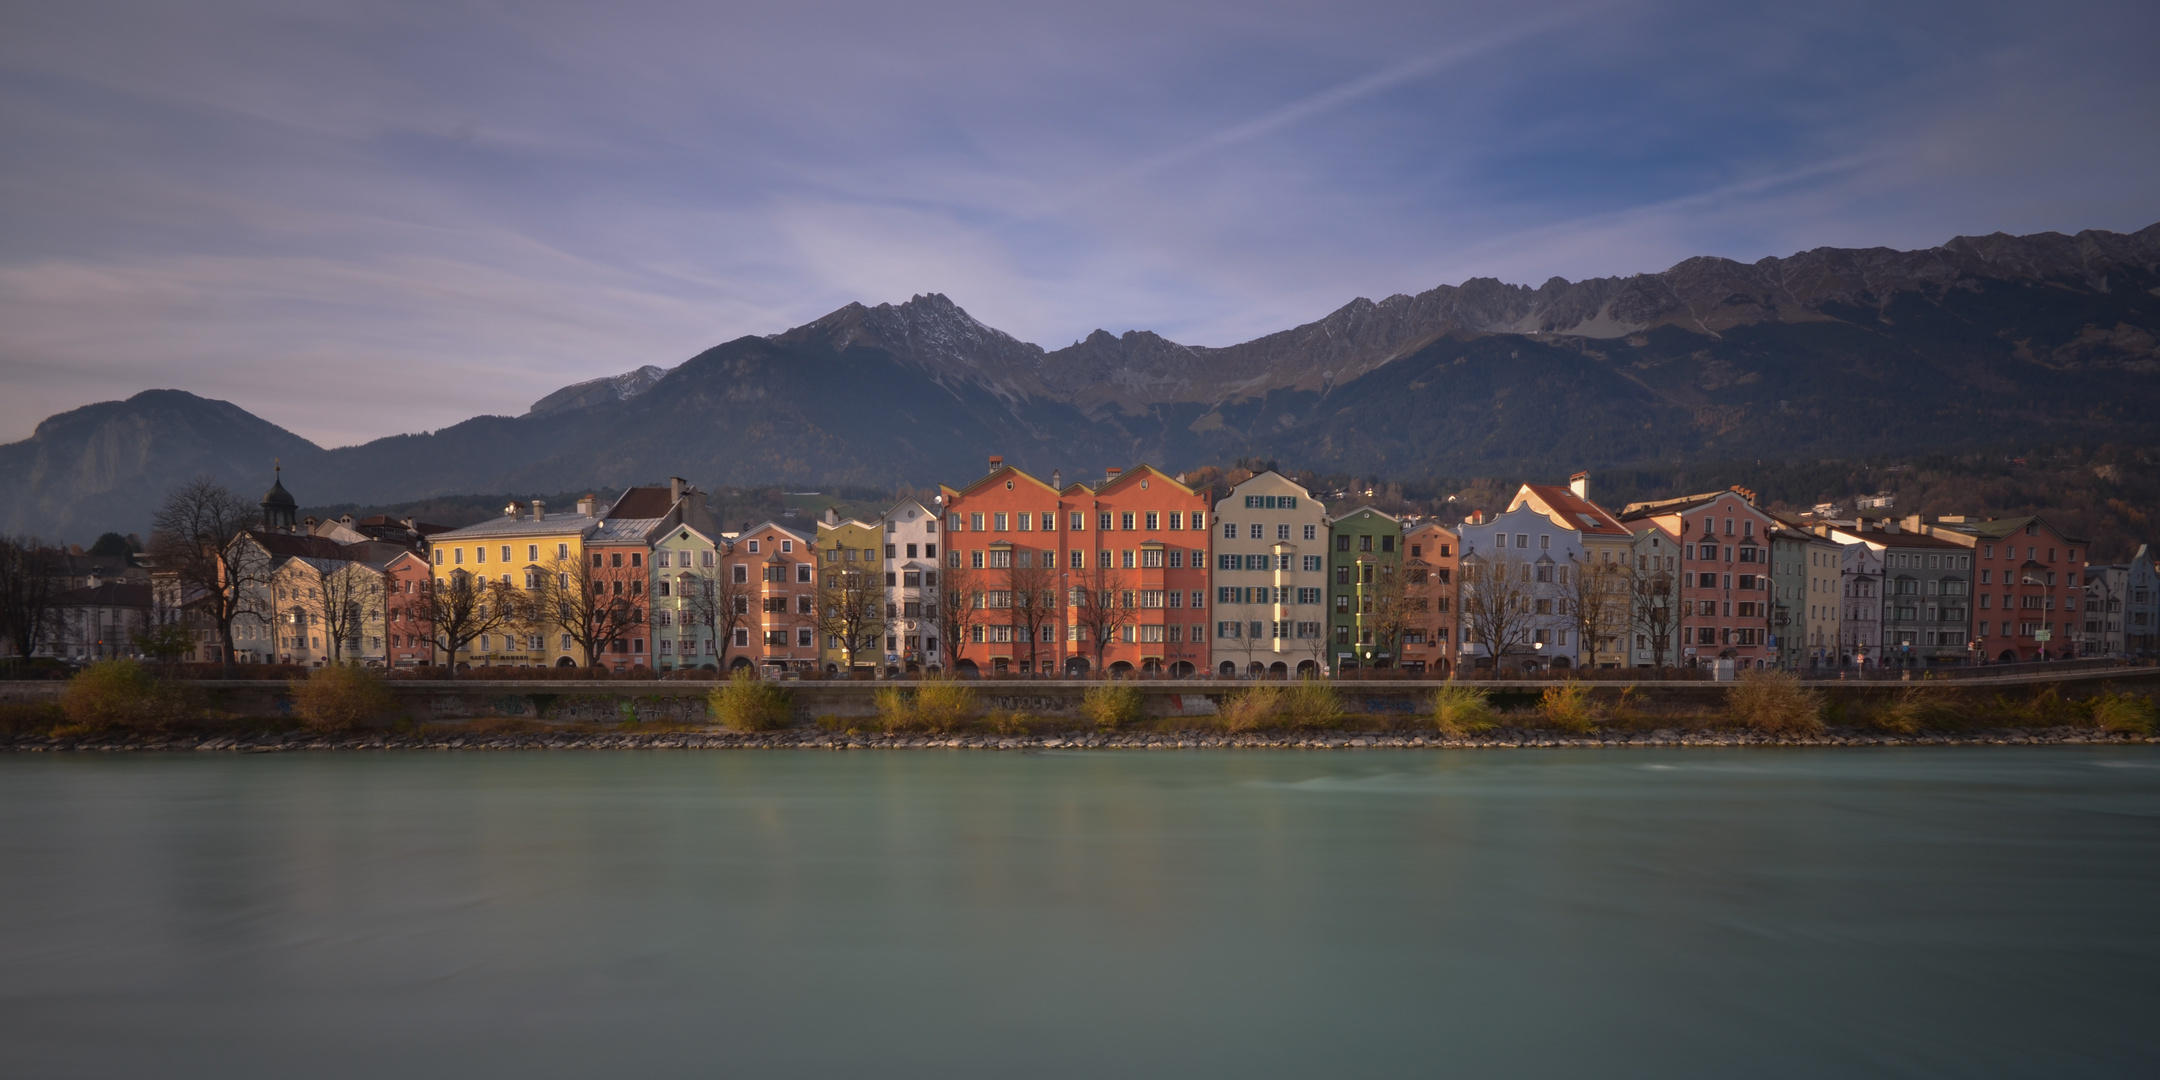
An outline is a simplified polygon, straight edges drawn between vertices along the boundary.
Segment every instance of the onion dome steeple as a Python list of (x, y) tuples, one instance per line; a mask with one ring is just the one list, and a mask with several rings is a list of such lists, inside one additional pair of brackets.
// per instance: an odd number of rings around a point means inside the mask
[(290, 531), (295, 527), (297, 514), (297, 502), (281, 484), (281, 465), (274, 460), (274, 474), (273, 485), (265, 494), (260, 504), (262, 515), (262, 526), (265, 531)]

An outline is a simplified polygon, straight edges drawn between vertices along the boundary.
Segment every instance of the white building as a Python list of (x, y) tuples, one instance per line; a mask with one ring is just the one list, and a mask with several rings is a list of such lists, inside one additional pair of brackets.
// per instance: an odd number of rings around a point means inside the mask
[[(1460, 647), (1466, 666), (1484, 666), (1484, 661), (1496, 661), (1500, 667), (1573, 667), (1578, 665), (1579, 646), (1567, 613), (1565, 596), (1572, 574), (1588, 562), (1579, 531), (1562, 528), (1530, 504), (1519, 504), (1514, 510), (1465, 522), (1460, 526), (1462, 567), (1459, 605), (1462, 609), (1463, 640)], [(1522, 610), (1510, 613), (1508, 621), (1520, 629), (1519, 637), (1501, 642), (1486, 641), (1475, 612), (1480, 599), (1494, 594), (1485, 584), (1489, 575), (1504, 573), (1514, 578)]]
[(894, 506), (883, 515), (886, 607), (885, 667), (892, 672), (946, 668), (937, 628), (941, 534), (938, 513), (918, 501), (908, 500)]

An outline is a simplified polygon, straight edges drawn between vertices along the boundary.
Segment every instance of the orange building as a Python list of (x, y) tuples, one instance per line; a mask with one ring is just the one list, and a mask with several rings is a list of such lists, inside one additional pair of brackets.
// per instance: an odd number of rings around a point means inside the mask
[(426, 619), (426, 606), (418, 602), (432, 585), (433, 569), (425, 555), (408, 551), (390, 560), (385, 569), (388, 596), (385, 603), (386, 663), (391, 668), (433, 665), (434, 661), (432, 626)]
[(733, 582), (752, 586), (756, 592), (746, 625), (734, 630), (731, 667), (752, 663), (776, 671), (815, 671), (820, 658), (816, 612), (815, 547), (814, 536), (769, 521), (742, 531), (722, 558)]
[(1404, 670), (1444, 677), (1452, 673), (1451, 657), (1456, 635), (1456, 576), (1458, 569), (1459, 535), (1436, 522), (1428, 522), (1405, 529), (1403, 540), (1404, 593), (1413, 614), (1401, 635), (1399, 664)]
[[(1099, 666), (1113, 673), (1192, 675), (1208, 667), (1208, 497), (1149, 465), (1109, 470), (1102, 482), (1064, 485), (1056, 473), (1049, 484), (993, 456), (988, 473), (963, 489), (943, 488), (940, 502), (946, 525), (947, 584), (976, 612), (965, 640), (947, 643), (957, 670), (1083, 675)], [(1055, 598), (1045, 609), (1026, 598), (1047, 593)]]

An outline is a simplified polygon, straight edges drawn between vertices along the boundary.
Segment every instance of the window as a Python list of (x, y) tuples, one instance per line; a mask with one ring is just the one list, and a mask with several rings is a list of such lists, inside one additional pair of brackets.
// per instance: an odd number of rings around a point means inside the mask
[(1080, 512), (1072, 512), (1069, 516), (1069, 529), (1072, 531), (1084, 531), (1085, 527), (1085, 515)]
[(1258, 523), (1253, 523), (1248, 526), (1248, 537), (1255, 540), (1264, 539), (1264, 526)]
[(969, 530), (977, 532), (985, 531), (985, 515), (980, 512), (973, 512), (969, 514)]
[(809, 647), (813, 645), (813, 629), (806, 627), (799, 627), (796, 632), (796, 643), (798, 647)]
[(1086, 564), (1085, 552), (1079, 549), (1075, 549), (1070, 552), (1069, 561), (1070, 569), (1084, 569)]
[(1302, 567), (1305, 572), (1317, 572), (1323, 570), (1323, 558), (1318, 555), (1304, 555)]
[(1223, 571), (1233, 571), (1242, 569), (1242, 557), (1234, 554), (1220, 554), (1217, 560), (1217, 569)]
[(1164, 553), (1162, 549), (1141, 549), (1140, 554), (1142, 568), (1161, 568), (1164, 564)]
[(1182, 568), (1184, 564), (1184, 551), (1181, 549), (1171, 549), (1167, 551), (1168, 567), (1173, 568)]
[(1296, 602), (1301, 605), (1308, 604), (1321, 604), (1321, 589), (1317, 587), (1296, 587)]
[(1113, 528), (1112, 514), (1106, 512), (1098, 513), (1097, 528), (1098, 531), (1109, 531)]
[(1224, 523), (1223, 527), (1223, 538), (1235, 540), (1239, 537), (1239, 532), (1235, 523)]
[(527, 558), (529, 562), (537, 562), (539, 557), (538, 552), (538, 544), (528, 545), (528, 554)]
[(1135, 552), (1131, 549), (1125, 549), (1120, 552), (1121, 556), (1121, 567), (1128, 569), (1135, 568)]
[(950, 531), (959, 531), (963, 529), (963, 524), (961, 514), (954, 512), (949, 515), (948, 527)]
[(1217, 637), (1223, 639), (1239, 639), (1242, 635), (1242, 623), (1233, 621), (1224, 621), (1217, 624)]
[(748, 579), (747, 575), (748, 569), (747, 564), (733, 564), (732, 571), (732, 581), (736, 583), (747, 583)]
[(995, 531), (1008, 531), (1008, 513), (998, 512), (993, 515)]
[(1316, 539), (1316, 525), (1311, 524), (1303, 525), (1303, 539), (1310, 541)]
[(1339, 552), (1347, 552), (1350, 550), (1351, 538), (1346, 534), (1335, 536), (1336, 544), (1336, 550)]
[[(1195, 589), (1190, 591), (1189, 598), (1189, 606), (1196, 610), (1205, 607), (1205, 595), (1204, 590)], [(1199, 640), (1200, 636), (1196, 628), (1194, 640)]]
[(1183, 529), (1183, 513), (1174, 511), (1169, 513), (1168, 518), (1168, 528), (1173, 531), (1178, 531)]
[(1043, 512), (1039, 515), (1040, 531), (1046, 532), (1055, 531), (1056, 523), (1056, 516), (1054, 512)]
[(1145, 515), (1145, 528), (1150, 531), (1154, 531), (1160, 529), (1160, 514), (1157, 512), (1147, 512)]

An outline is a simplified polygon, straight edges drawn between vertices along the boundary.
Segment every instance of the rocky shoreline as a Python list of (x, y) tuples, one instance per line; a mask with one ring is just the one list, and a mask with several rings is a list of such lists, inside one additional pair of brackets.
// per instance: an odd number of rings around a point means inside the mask
[(1261, 749), (1294, 750), (1699, 747), (1813, 747), (2003, 745), (2126, 745), (2160, 743), (2160, 736), (2111, 734), (2087, 728), (2059, 728), (1902, 734), (1837, 729), (1812, 737), (1773, 736), (1750, 732), (1660, 730), (1571, 735), (1535, 730), (1502, 730), (1473, 738), (1447, 738), (1434, 733), (1090, 733), (1014, 736), (981, 735), (839, 734), (818, 729), (753, 733), (710, 731), (433, 735), (270, 733), (236, 736), (0, 737), (0, 753), (83, 753), (161, 751), (256, 753), (315, 751), (458, 750), (479, 751), (584, 750), (937, 749), (1004, 751), (1092, 750)]

